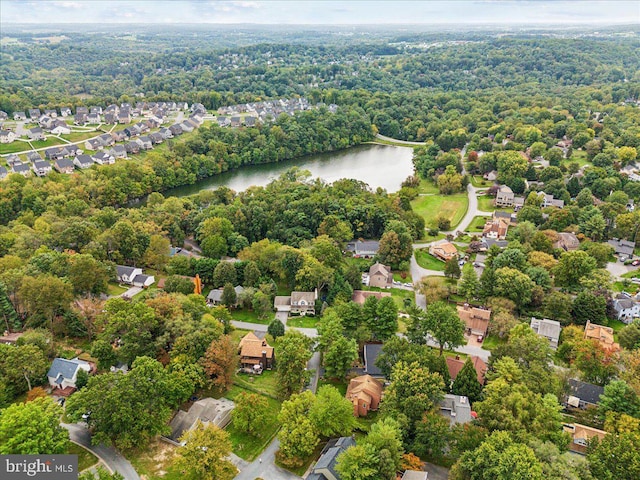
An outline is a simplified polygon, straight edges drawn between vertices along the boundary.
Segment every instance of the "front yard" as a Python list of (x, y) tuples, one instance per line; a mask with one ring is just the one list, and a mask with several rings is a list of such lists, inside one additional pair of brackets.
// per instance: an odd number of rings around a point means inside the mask
[(287, 326), (299, 328), (316, 328), (317, 322), (318, 322), (318, 318), (314, 316), (297, 316), (293, 317), (289, 317), (287, 320)]
[(415, 256), (417, 262), (420, 267), (430, 270), (440, 271), (444, 271), (445, 263), (433, 256), (429, 252), (427, 247), (423, 249), (419, 249), (414, 251)]
[(251, 323), (255, 323), (259, 324), (268, 325), (273, 319), (273, 315), (269, 315), (266, 319), (261, 319), (256, 312), (252, 310), (240, 309), (230, 309), (229, 311), (233, 320)]

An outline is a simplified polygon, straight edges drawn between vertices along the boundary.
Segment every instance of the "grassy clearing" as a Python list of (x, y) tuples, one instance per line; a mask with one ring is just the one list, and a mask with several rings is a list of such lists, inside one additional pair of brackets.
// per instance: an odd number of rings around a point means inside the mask
[(173, 465), (173, 461), (176, 455), (176, 447), (158, 439), (153, 441), (148, 445), (143, 448), (137, 449), (132, 449), (122, 452), (131, 463), (138, 474), (147, 480), (179, 480), (183, 478), (183, 474), (176, 469)]
[(479, 188), (486, 187), (490, 187), (493, 182), (488, 181), (484, 179), (481, 175), (474, 175), (472, 176), (471, 177), (471, 182), (474, 187)]
[(412, 290), (398, 289), (400, 288), (383, 289), (375, 287), (363, 287), (363, 290), (374, 291), (386, 292), (391, 293), (391, 296), (394, 300), (399, 311), (404, 311), (406, 307), (405, 306), (405, 301), (408, 300), (415, 301), (415, 292)]
[(114, 283), (109, 283), (107, 287), (108, 289), (107, 293), (111, 296), (121, 295), (123, 293), (127, 291), (127, 288)]
[(474, 217), (470, 225), (469, 226), (468, 231), (473, 232), (482, 232), (483, 229), (486, 222), (489, 218), (490, 217), (479, 216), (475, 216), (477, 217)]
[(266, 370), (260, 375), (252, 375), (243, 373), (239, 373), (234, 376), (234, 384), (242, 388), (255, 391), (266, 395), (267, 396), (277, 396), (277, 384), (275, 371), (271, 370)]
[(412, 277), (409, 271), (404, 271), (402, 272), (393, 272), (393, 280), (395, 281), (399, 281), (403, 283), (412, 283)]
[(75, 443), (71, 443), (68, 449), (67, 454), (78, 455), (78, 470), (82, 471), (93, 466), (99, 462), (98, 458), (92, 453), (83, 447)]
[(67, 135), (61, 135), (61, 137), (71, 142), (77, 142), (88, 139), (94, 137), (103, 133), (104, 132), (92, 130), (94, 131), (82, 132), (73, 132)]
[(465, 192), (452, 195), (432, 195), (416, 197), (411, 203), (414, 212), (423, 217), (427, 226), (435, 227), (436, 217), (443, 216), (450, 220), (452, 230), (460, 223), (468, 208), (468, 198)]
[(29, 143), (21, 141), (13, 141), (15, 142), (4, 144), (0, 144), (0, 154), (7, 154), (31, 150)]
[(267, 325), (274, 319), (270, 316), (265, 319), (261, 319), (255, 311), (242, 309), (231, 309), (230, 313), (233, 320), (251, 323), (256, 323), (260, 324)]
[(287, 321), (287, 326), (301, 328), (316, 328), (318, 320), (316, 317), (308, 316), (299, 316), (297, 317), (289, 317)]
[(567, 165), (571, 163), (577, 162), (581, 167), (587, 166), (592, 164), (587, 160), (587, 152), (582, 150), (573, 150), (573, 153), (570, 159), (567, 159), (562, 162)]
[(482, 343), (482, 347), (483, 349), (491, 351), (498, 346), (506, 343), (506, 339), (502, 339), (495, 335), (490, 334), (486, 337)]
[(445, 263), (431, 255), (429, 253), (427, 248), (423, 249), (419, 249), (414, 252), (418, 265), (425, 269), (439, 271), (444, 271)]
[(426, 179), (421, 179), (420, 183), (418, 187), (417, 192), (420, 194), (439, 194), (439, 190), (437, 186), (435, 185), (433, 181)]

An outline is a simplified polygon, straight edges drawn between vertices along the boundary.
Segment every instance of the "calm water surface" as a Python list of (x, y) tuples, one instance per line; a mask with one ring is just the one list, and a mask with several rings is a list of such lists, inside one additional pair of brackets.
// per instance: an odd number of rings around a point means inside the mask
[(195, 194), (202, 190), (210, 190), (224, 185), (236, 191), (242, 191), (251, 186), (265, 186), (290, 168), (296, 166), (310, 171), (313, 177), (319, 177), (329, 182), (344, 178), (353, 178), (365, 182), (374, 190), (380, 186), (390, 192), (399, 191), (402, 182), (413, 173), (412, 148), (381, 145), (362, 145), (338, 152), (327, 153), (276, 163), (247, 166), (196, 182), (196, 184), (175, 188), (162, 193), (166, 196), (186, 196)]

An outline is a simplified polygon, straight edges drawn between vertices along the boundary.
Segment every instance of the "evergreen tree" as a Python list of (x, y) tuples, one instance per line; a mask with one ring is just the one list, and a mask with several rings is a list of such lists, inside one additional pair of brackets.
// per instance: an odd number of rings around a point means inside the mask
[(461, 296), (465, 298), (467, 302), (471, 299), (477, 296), (480, 285), (477, 275), (471, 263), (467, 263), (464, 267), (462, 277), (458, 284), (458, 292)]
[(472, 403), (481, 399), (482, 386), (477, 379), (477, 373), (470, 358), (468, 358), (453, 383), (451, 390), (453, 394), (467, 396)]
[(9, 300), (6, 289), (5, 285), (0, 281), (0, 314), (4, 320), (4, 325), (7, 331), (13, 328), (20, 328), (20, 324), (18, 316), (13, 306)]
[(444, 270), (445, 276), (452, 278), (459, 278), (461, 274), (460, 268), (458, 262), (458, 257), (456, 256), (446, 261)]
[(281, 336), (285, 335), (285, 327), (281, 320), (274, 318), (274, 320), (269, 324), (267, 332), (274, 338), (274, 340)]

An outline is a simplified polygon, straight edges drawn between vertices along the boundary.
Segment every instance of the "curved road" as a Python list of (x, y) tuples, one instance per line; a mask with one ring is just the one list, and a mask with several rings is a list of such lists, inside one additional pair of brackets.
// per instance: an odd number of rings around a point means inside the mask
[(378, 134), (377, 133), (376, 138), (386, 141), (393, 142), (399, 144), (410, 146), (423, 146), (427, 144), (424, 142), (416, 142), (400, 140)]
[(112, 472), (116, 471), (122, 475), (125, 480), (140, 480), (139, 476), (129, 461), (125, 458), (116, 450), (112, 447), (105, 445), (91, 445), (91, 436), (87, 428), (81, 424), (60, 424), (69, 431), (71, 441), (80, 445), (86, 448), (98, 457)]

